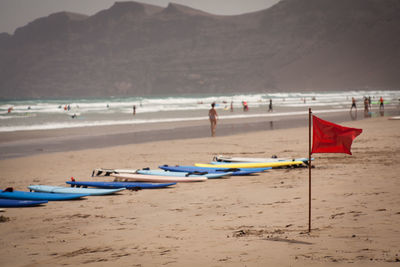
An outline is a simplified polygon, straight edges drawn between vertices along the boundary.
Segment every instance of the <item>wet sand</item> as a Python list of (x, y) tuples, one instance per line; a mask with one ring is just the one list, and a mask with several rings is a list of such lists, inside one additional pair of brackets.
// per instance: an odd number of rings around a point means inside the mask
[[(127, 125), (105, 126), (73, 128), (49, 130), (6, 132), (0, 133), (0, 159), (19, 157), (56, 152), (69, 151), (96, 148), (104, 148), (112, 146), (134, 144), (165, 140), (176, 140), (206, 137), (210, 135), (210, 126), (208, 120), (201, 121), (191, 121), (167, 123), (156, 123)], [(263, 131), (308, 126), (308, 114), (303, 115), (285, 116), (273, 115), (276, 113), (270, 113), (271, 117), (267, 117), (239, 119), (219, 119), (217, 127), (217, 136), (226, 136), (257, 131)], [(322, 116), (326, 119), (336, 123), (364, 118), (363, 112), (358, 112), (356, 117), (354, 111), (351, 117), (349, 111), (339, 111), (331, 113), (324, 113)], [(399, 110), (388, 110), (386, 114), (399, 114)], [(376, 112), (374, 116), (380, 116)]]
[[(82, 201), (52, 202), (38, 208), (8, 209), (1, 215), (10, 219), (0, 224), (0, 265), (5, 266), (53, 266), (60, 265), (83, 266), (345, 266), (397, 266), (400, 259), (400, 231), (398, 224), (400, 217), (400, 183), (398, 176), (400, 169), (400, 122), (384, 117), (341, 123), (346, 126), (362, 128), (363, 132), (355, 141), (352, 148), (353, 156), (341, 154), (315, 154), (313, 174), (312, 232), (308, 234), (308, 169), (274, 169), (262, 174), (245, 177), (234, 177), (197, 183), (183, 183), (167, 189), (158, 190), (125, 191), (115, 196), (89, 197)], [(300, 126), (295, 128), (253, 131), (209, 137), (164, 140), (100, 148), (37, 154), (30, 156), (0, 160), (0, 188), (11, 187), (24, 191), (29, 184), (63, 185), (72, 175), (78, 180), (92, 180), (89, 176), (93, 168), (127, 168), (156, 167), (162, 164), (190, 164), (209, 161), (217, 154), (248, 157), (268, 157), (274, 154), (283, 157), (306, 157), (308, 152), (308, 127)], [(94, 180), (112, 180), (108, 178), (97, 178)]]

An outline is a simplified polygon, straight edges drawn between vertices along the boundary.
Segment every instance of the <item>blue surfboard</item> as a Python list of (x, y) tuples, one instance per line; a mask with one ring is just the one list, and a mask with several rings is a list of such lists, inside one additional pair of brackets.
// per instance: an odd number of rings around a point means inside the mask
[(244, 169), (234, 168), (214, 168), (208, 167), (186, 166), (181, 166), (177, 165), (178, 166), (176, 166), (163, 165), (158, 167), (163, 170), (179, 172), (199, 173), (206, 172), (211, 173), (232, 172), (231, 176), (239, 176), (252, 174), (262, 172), (271, 169), (271, 167), (265, 168), (248, 168)]
[(67, 181), (66, 183), (72, 185), (70, 186), (85, 187), (110, 188), (116, 188), (137, 189), (152, 189), (163, 188), (171, 186), (177, 184), (175, 183), (154, 183), (156, 184), (151, 183), (131, 182), (110, 182), (90, 181)]
[(178, 177), (206, 177), (209, 179), (213, 179), (225, 177), (229, 176), (234, 172), (230, 172), (210, 173), (205, 173), (207, 172), (202, 173), (180, 172), (161, 170), (140, 170), (136, 171), (140, 174), (151, 175), (165, 176)]
[(78, 199), (84, 197), (89, 195), (87, 194), (69, 194), (47, 193), (30, 192), (22, 191), (14, 191), (10, 192), (6, 191), (1, 191), (0, 194), (0, 198), (12, 199), (25, 200), (43, 200), (54, 201), (67, 200)]
[(65, 193), (74, 194), (87, 194), (92, 196), (96, 196), (113, 194), (120, 191), (125, 190), (125, 188), (108, 189), (90, 188), (79, 188), (63, 187), (59, 186), (37, 185), (31, 185), (27, 188), (36, 192), (54, 193), (67, 194)]
[(37, 201), (27, 200), (6, 199), (5, 199), (0, 199), (0, 206), (1, 208), (20, 207), (31, 207), (36, 206), (47, 203), (49, 202), (46, 200)]

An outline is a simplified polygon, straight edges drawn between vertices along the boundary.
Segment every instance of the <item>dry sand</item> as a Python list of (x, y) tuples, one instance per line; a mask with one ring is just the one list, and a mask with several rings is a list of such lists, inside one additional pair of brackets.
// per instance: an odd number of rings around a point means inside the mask
[[(215, 180), (200, 183), (178, 184), (172, 188), (159, 190), (125, 191), (115, 196), (89, 197), (82, 201), (51, 202), (42, 207), (32, 208), (8, 209), (0, 215), (11, 219), (0, 224), (0, 266), (54, 266), (58, 265), (111, 266), (390, 266), (399, 266), (400, 254), (400, 179), (400, 122), (383, 117), (343, 123), (346, 126), (361, 128), (365, 131), (353, 143), (353, 156), (341, 154), (315, 154), (313, 174), (312, 233), (308, 234), (308, 169), (277, 169), (259, 175)], [(268, 157), (275, 154), (281, 157), (306, 157), (308, 152), (308, 128), (294, 128), (280, 130), (255, 132), (221, 137), (163, 141), (96, 149), (46, 154), (0, 161), (0, 186), (24, 190), (30, 184), (62, 185), (72, 176), (79, 180), (90, 180), (91, 170), (98, 167), (113, 168), (125, 168), (156, 167), (162, 164), (190, 164), (210, 161), (215, 154), (255, 157)]]

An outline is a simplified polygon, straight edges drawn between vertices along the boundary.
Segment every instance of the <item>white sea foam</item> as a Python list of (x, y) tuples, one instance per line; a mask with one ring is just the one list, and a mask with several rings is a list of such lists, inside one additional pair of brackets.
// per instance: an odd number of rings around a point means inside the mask
[[(178, 122), (193, 121), (208, 120), (208, 116), (197, 116), (199, 117), (179, 118), (149, 119), (143, 120), (144, 119), (115, 120), (93, 121), (79, 121), (60, 123), (50, 123), (29, 125), (11, 126), (0, 126), (0, 132), (12, 132), (16, 131), (39, 130), (61, 129), (66, 128), (88, 127), (95, 126), (110, 126), (140, 124), (159, 123)], [(276, 117), (304, 115), (308, 114), (308, 110), (306, 111), (285, 112), (275, 113), (269, 113), (247, 114), (229, 115), (225, 115), (218, 117), (221, 119), (227, 120), (247, 118)], [(320, 110), (313, 112), (316, 114), (329, 113), (346, 111), (349, 109), (331, 109), (329, 110)]]
[[(217, 104), (216, 108), (221, 111), (221, 119), (279, 116), (295, 115), (300, 110), (308, 110), (308, 107), (325, 110), (333, 110), (350, 109), (352, 96), (356, 98), (359, 109), (363, 109), (363, 96), (371, 96), (373, 101), (377, 101), (381, 96), (393, 105), (399, 105), (400, 91), (350, 91), (348, 92), (325, 92), (319, 93), (311, 92), (242, 94), (230, 95), (201, 95), (158, 97), (142, 97), (83, 99), (59, 100), (34, 100), (0, 101), (0, 132), (5, 132), (27, 130), (38, 130), (106, 125), (169, 122), (191, 120), (203, 120), (208, 118), (200, 115), (205, 114), (213, 101)], [(251, 112), (236, 114), (242, 107), (242, 101), (247, 101)], [(223, 109), (230, 109), (231, 101), (235, 110), (234, 114), (225, 115)], [(275, 113), (264, 113), (267, 109), (271, 98)], [(136, 106), (137, 118), (129, 118), (133, 111), (133, 106)], [(290, 110), (287, 114), (275, 112), (280, 109)], [(79, 115), (78, 119), (70, 119), (74, 114)], [(11, 113), (7, 112), (11, 106)]]

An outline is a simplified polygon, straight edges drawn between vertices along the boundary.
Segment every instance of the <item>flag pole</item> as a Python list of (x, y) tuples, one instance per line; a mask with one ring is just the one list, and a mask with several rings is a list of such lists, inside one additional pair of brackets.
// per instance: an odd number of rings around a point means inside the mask
[(309, 222), (308, 231), (310, 234), (311, 230), (311, 116), (312, 112), (310, 107), (309, 110), (309, 160), (308, 158), (309, 165), (308, 163), (309, 171)]

